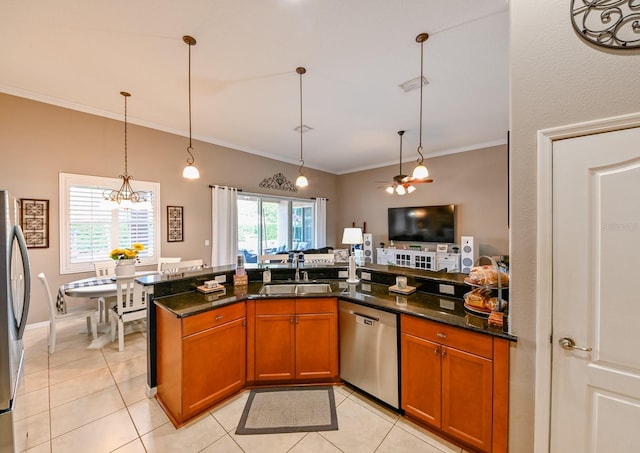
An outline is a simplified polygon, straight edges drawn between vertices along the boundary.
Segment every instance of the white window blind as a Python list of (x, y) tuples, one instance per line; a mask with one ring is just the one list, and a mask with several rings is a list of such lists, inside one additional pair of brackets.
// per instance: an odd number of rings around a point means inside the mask
[(156, 183), (140, 181), (133, 182), (134, 190), (147, 192), (151, 201), (142, 208), (134, 209), (116, 208), (103, 201), (105, 190), (117, 189), (121, 183), (120, 179), (60, 173), (60, 243), (61, 247), (60, 260), (61, 273), (92, 271), (94, 262), (109, 260), (111, 249), (131, 247), (132, 243), (142, 243), (146, 248), (139, 253), (140, 264), (155, 264), (159, 255), (160, 233), (159, 217), (159, 201), (160, 185)]

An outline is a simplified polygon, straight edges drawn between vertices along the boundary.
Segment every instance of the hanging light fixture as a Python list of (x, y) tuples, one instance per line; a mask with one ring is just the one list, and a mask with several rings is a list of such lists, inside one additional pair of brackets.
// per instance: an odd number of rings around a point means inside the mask
[[(432, 179), (428, 179), (429, 175), (428, 169), (423, 165), (424, 157), (422, 153), (423, 149), (422, 145), (423, 103), (423, 82), (420, 85), (420, 105), (419, 128), (420, 126), (419, 135), (419, 144), (417, 149), (419, 156), (417, 163), (418, 164), (413, 171), (412, 177), (407, 179), (408, 181), (419, 180), (422, 182), (432, 182)], [(424, 78), (423, 71), (423, 43), (428, 39), (429, 35), (426, 33), (421, 33), (416, 38), (416, 42), (420, 43), (421, 51), (421, 58), (420, 63), (421, 67), (420, 78), (421, 82)]]
[(147, 200), (147, 192), (135, 192), (130, 184), (130, 180), (134, 178), (128, 174), (128, 160), (127, 137), (127, 99), (131, 96), (130, 93), (123, 91), (119, 93), (124, 97), (124, 173), (118, 176), (122, 179), (121, 187), (117, 190), (105, 191), (103, 194), (104, 201), (108, 203), (113, 203), (126, 208), (130, 208), (137, 204), (143, 205)]
[(295, 185), (298, 187), (303, 188), (308, 186), (308, 181), (303, 171), (304, 170), (303, 149), (303, 139), (302, 135), (304, 131), (303, 128), (303, 119), (302, 112), (303, 114), (302, 85), (302, 75), (306, 73), (306, 69), (303, 67), (298, 67), (295, 71), (299, 74), (300, 98), (300, 160), (299, 175), (296, 180)]
[(400, 143), (399, 170), (399, 174), (393, 177), (393, 183), (391, 184), (385, 189), (387, 193), (392, 194), (404, 195), (406, 193), (411, 193), (417, 189), (409, 182), (404, 180), (408, 177), (402, 173), (402, 138), (405, 132), (402, 130), (397, 132), (400, 138)]
[(186, 35), (188, 36), (183, 36), (183, 40), (189, 47), (188, 70), (188, 82), (189, 100), (188, 104), (189, 116), (189, 143), (187, 150), (189, 156), (187, 159), (187, 165), (183, 171), (183, 177), (187, 179), (198, 179), (200, 176), (198, 169), (194, 165), (195, 160), (192, 151), (193, 151), (192, 144), (192, 132), (191, 109), (191, 46), (196, 45), (196, 41), (193, 37)]

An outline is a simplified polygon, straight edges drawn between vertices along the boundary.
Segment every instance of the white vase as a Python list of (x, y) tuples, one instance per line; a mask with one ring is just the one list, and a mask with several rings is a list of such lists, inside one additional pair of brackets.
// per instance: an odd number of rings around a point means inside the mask
[(135, 260), (129, 259), (119, 260), (116, 263), (115, 273), (117, 277), (128, 276), (135, 276)]

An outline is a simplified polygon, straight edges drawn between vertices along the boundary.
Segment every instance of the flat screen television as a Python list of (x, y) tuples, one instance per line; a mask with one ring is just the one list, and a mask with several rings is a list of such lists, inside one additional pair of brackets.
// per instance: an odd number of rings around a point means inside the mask
[(454, 243), (456, 235), (455, 228), (455, 205), (443, 205), (440, 206), (404, 207), (392, 208), (388, 208), (388, 232), (389, 240), (398, 241), (433, 242), (442, 243)]

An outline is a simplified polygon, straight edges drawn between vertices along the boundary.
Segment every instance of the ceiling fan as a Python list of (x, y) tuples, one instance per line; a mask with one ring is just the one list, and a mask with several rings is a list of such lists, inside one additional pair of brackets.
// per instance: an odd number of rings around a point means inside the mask
[(430, 183), (434, 180), (430, 178), (419, 179), (413, 178), (402, 173), (402, 138), (405, 132), (402, 130), (397, 132), (400, 137), (400, 149), (399, 170), (399, 174), (393, 177), (393, 182), (386, 187), (386, 193), (402, 195), (409, 193), (409, 194), (416, 190), (414, 184), (423, 183)]

